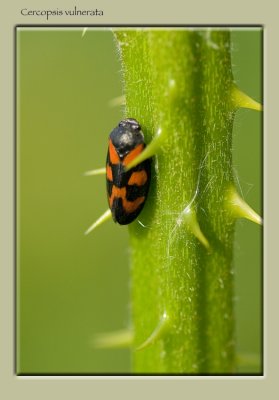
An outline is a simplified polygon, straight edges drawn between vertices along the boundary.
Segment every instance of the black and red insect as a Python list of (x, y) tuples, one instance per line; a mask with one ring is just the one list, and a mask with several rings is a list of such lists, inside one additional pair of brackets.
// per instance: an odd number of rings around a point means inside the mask
[(122, 225), (128, 224), (135, 220), (140, 213), (144, 205), (148, 193), (150, 181), (151, 169), (151, 161), (149, 158), (127, 171), (126, 168), (145, 148), (144, 137), (139, 123), (134, 118), (128, 118), (121, 121), (117, 127), (112, 131), (109, 137), (109, 144), (106, 167), (106, 171), (107, 191), (109, 206), (111, 210), (114, 221)]

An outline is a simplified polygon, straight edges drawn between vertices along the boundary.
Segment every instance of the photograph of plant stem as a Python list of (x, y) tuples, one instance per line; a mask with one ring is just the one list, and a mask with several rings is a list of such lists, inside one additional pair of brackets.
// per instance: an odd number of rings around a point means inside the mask
[[(17, 219), (16, 312), (16, 373), (22, 375), (154, 374), (171, 375), (262, 375), (263, 369), (262, 162), (262, 28), (168, 28), (62, 28), (17, 27), (16, 32)], [(138, 119), (148, 145), (133, 165), (147, 158), (152, 158), (152, 175), (149, 194), (144, 209), (136, 220), (127, 226), (115, 225), (111, 219), (91, 230), (92, 224), (105, 214), (109, 217), (104, 173), (109, 133), (126, 117)]]

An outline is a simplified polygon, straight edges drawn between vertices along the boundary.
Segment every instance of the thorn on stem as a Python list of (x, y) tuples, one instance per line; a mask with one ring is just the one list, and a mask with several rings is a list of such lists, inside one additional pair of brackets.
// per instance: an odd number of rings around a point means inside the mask
[(126, 100), (125, 95), (122, 95), (111, 99), (108, 104), (109, 104), (110, 107), (113, 107), (122, 106), (126, 104)]
[(245, 108), (252, 109), (258, 111), (262, 111), (263, 108), (261, 104), (253, 99), (243, 92), (235, 85), (233, 85), (232, 88), (231, 97), (232, 95), (232, 101), (235, 108)]
[(244, 218), (249, 220), (257, 224), (261, 225), (262, 223), (262, 218), (247, 204), (243, 198), (241, 198), (234, 187), (229, 188), (228, 204), (230, 209), (235, 218)]
[(169, 317), (166, 311), (165, 311), (161, 317), (158, 324), (154, 330), (146, 340), (136, 348), (136, 351), (142, 350), (151, 345), (155, 342), (159, 340), (166, 332), (169, 328)]
[(131, 347), (133, 343), (134, 337), (133, 332), (129, 329), (125, 329), (121, 330), (107, 333), (102, 333), (98, 334), (93, 338), (92, 342), (92, 346), (96, 348), (102, 349), (115, 348), (122, 348)]
[(86, 171), (84, 174), (84, 176), (91, 176), (102, 175), (106, 174), (106, 168), (98, 168), (100, 169), (89, 170), (91, 171)]
[(88, 27), (85, 27), (82, 32), (82, 36), (83, 38), (85, 34), (88, 29)]
[(191, 207), (187, 206), (183, 211), (179, 217), (176, 224), (181, 225), (182, 222), (191, 232), (204, 246), (208, 251), (210, 248), (209, 242), (201, 230), (200, 226), (198, 222), (197, 217), (195, 210)]
[(111, 211), (109, 208), (104, 214), (99, 217), (97, 221), (96, 221), (88, 228), (84, 234), (86, 235), (93, 231), (96, 228), (108, 220), (112, 217)]
[(159, 128), (157, 132), (157, 133), (153, 139), (142, 152), (137, 157), (132, 160), (130, 164), (126, 167), (126, 171), (128, 171), (140, 163), (153, 156), (158, 152), (161, 146), (164, 135), (161, 128)]

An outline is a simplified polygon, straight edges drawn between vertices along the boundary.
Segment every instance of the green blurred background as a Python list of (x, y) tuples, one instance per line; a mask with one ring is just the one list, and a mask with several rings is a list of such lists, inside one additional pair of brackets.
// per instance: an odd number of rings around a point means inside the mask
[[(17, 295), (17, 374), (62, 374), (131, 373), (129, 349), (99, 350), (92, 345), (94, 334), (126, 328), (129, 324), (129, 257), (127, 228), (115, 225), (111, 220), (87, 236), (83, 233), (107, 208), (104, 176), (83, 177), (84, 171), (105, 166), (108, 134), (122, 117), (121, 107), (110, 107), (110, 101), (122, 94), (120, 64), (112, 34), (109, 29), (89, 29), (82, 38), (82, 28), (17, 28)], [(238, 221), (235, 242), (235, 263), (237, 334), (238, 351), (256, 355), (261, 353), (262, 326), (261, 322), (262, 298), (262, 258), (261, 229), (248, 221)], [(236, 175), (245, 198), (257, 211), (261, 212), (262, 141), (260, 113), (249, 110), (239, 110), (234, 125), (234, 160)], [(261, 30), (236, 30), (232, 31), (232, 59), (235, 78), (241, 89), (261, 102), (262, 46)], [(248, 366), (240, 371), (256, 372), (260, 370), (257, 366)]]

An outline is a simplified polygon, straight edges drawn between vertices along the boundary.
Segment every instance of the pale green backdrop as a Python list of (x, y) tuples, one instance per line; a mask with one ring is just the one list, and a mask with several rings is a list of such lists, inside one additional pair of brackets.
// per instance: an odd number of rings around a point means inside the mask
[[(83, 177), (84, 171), (105, 166), (108, 134), (123, 116), (121, 107), (112, 107), (109, 102), (122, 94), (120, 65), (111, 30), (88, 30), (82, 38), (82, 29), (42, 28), (17, 28), (17, 282), (17, 372), (23, 374), (131, 373), (129, 350), (96, 350), (92, 345), (94, 334), (126, 328), (129, 324), (129, 257), (127, 227), (115, 225), (111, 220), (87, 237), (83, 233), (93, 221), (107, 209), (104, 177)], [(235, 244), (235, 258), (237, 333), (239, 350), (253, 356), (261, 353), (262, 267), (261, 229), (248, 221), (240, 221), (237, 225)], [(260, 113), (249, 110), (240, 110), (235, 121), (234, 146), (234, 159), (236, 174), (245, 198), (257, 211), (261, 213), (262, 138)], [(260, 30), (242, 30), (232, 32), (234, 76), (239, 86), (257, 100), (261, 101), (262, 47)], [(249, 372), (259, 371), (259, 367), (250, 366)]]

